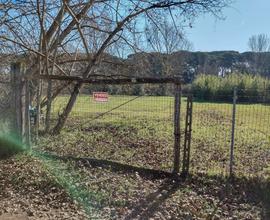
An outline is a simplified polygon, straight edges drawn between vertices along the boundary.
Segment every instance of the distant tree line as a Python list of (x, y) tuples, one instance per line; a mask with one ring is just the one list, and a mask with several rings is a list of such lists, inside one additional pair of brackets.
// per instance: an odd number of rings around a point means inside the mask
[[(104, 62), (97, 69), (98, 76), (103, 77), (112, 77), (116, 78), (125, 77), (158, 77), (181, 76), (185, 84), (191, 84), (198, 75), (204, 74), (224, 77), (233, 73), (256, 75), (270, 78), (270, 52), (249, 52), (241, 53), (234, 51), (195, 52), (183, 51), (179, 51), (169, 54), (157, 52), (145, 53), (146, 52), (131, 54), (125, 59), (114, 56), (108, 54), (104, 55)], [(86, 64), (82, 62), (74, 65), (72, 75), (80, 76)], [(81, 54), (77, 56), (83, 60), (85, 56)], [(71, 68), (68, 64), (66, 67)], [(84, 89), (81, 91), (85, 91), (85, 87)]]
[[(168, 54), (158, 52), (146, 53), (137, 53), (129, 55), (126, 59), (119, 59), (114, 56), (114, 62), (122, 63), (123, 64), (116, 67), (109, 63), (102, 66), (99, 71), (102, 74), (116, 77), (120, 76), (129, 77), (158, 77), (177, 76), (181, 76), (185, 84), (190, 84), (198, 75), (203, 74), (219, 76), (224, 77), (233, 73), (237, 73), (254, 75), (258, 75), (270, 78), (270, 52), (249, 52), (241, 53), (234, 51), (195, 52), (183, 51), (179, 51)], [(107, 60), (110, 60), (109, 55)]]
[[(250, 103), (266, 102), (270, 104), (270, 80), (261, 76), (257, 75), (245, 74), (237, 73), (233, 73), (226, 76), (225, 77), (207, 74), (202, 74), (198, 75), (194, 81), (190, 84), (184, 84), (182, 87), (182, 92), (184, 97), (188, 94), (193, 94), (195, 100), (200, 101), (211, 101), (228, 102), (232, 102), (234, 87), (237, 91), (238, 102), (252, 102)], [(108, 92), (111, 95), (128, 95), (139, 96), (143, 95), (164, 96), (172, 96), (174, 93), (174, 85), (170, 84), (151, 85), (147, 84), (141, 85), (88, 85), (85, 89), (84, 93), (88, 94), (92, 94), (93, 92), (100, 91)]]
[(94, 92), (100, 91), (107, 92), (112, 95), (122, 95), (141, 96), (145, 95), (156, 96), (164, 96), (173, 95), (173, 85), (169, 84), (160, 84), (156, 85), (142, 84), (137, 84), (133, 85), (92, 85), (86, 86), (86, 88), (84, 92), (88, 94), (92, 94)]

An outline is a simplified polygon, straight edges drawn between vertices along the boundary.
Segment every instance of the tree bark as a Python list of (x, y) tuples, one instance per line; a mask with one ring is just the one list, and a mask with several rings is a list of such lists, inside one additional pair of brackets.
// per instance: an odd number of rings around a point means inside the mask
[(37, 140), (39, 135), (40, 121), (40, 108), (41, 110), (40, 106), (42, 91), (41, 85), (41, 81), (42, 80), (38, 79), (37, 92), (36, 103), (37, 101), (36, 106), (36, 114), (35, 135), (36, 140)]
[(49, 133), (48, 132), (50, 128), (51, 111), (52, 97), (52, 82), (50, 79), (48, 82), (47, 101), (47, 105), (46, 114), (45, 129), (45, 133)]
[(83, 85), (83, 83), (79, 82), (75, 84), (75, 86), (71, 95), (68, 103), (62, 114), (59, 117), (56, 126), (53, 128), (51, 133), (54, 135), (56, 135), (60, 134), (61, 130), (64, 126), (69, 115), (72, 110), (73, 107), (76, 102), (78, 96)]
[[(66, 83), (62, 83), (64, 84), (60, 86), (62, 87), (55, 88), (57, 89), (54, 91), (52, 91), (51, 98), (51, 102), (61, 93), (63, 89), (64, 89), (72, 83), (71, 81), (70, 81)], [(41, 108), (45, 107), (48, 103), (48, 99), (46, 97), (41, 103)]]

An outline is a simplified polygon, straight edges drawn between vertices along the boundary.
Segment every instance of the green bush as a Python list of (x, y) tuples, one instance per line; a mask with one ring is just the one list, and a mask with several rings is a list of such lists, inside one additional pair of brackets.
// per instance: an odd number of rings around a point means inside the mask
[(12, 138), (9, 136), (0, 136), (0, 159), (6, 158), (13, 155), (23, 151), (24, 149), (23, 145), (18, 141), (16, 139)]
[(200, 75), (196, 78), (192, 84), (192, 90), (195, 98), (206, 101), (232, 101), (233, 91), (236, 86), (238, 93), (238, 101), (249, 102), (255, 102), (270, 101), (269, 93), (270, 91), (270, 80), (257, 75), (243, 74), (238, 74), (234, 73), (227, 76), (223, 77), (212, 75)]

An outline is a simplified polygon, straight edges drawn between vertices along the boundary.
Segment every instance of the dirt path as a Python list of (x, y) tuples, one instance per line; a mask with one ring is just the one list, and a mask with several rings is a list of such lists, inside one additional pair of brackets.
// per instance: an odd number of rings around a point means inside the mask
[(0, 216), (0, 220), (26, 220), (30, 219), (28, 218), (26, 213), (22, 213), (22, 214), (13, 215), (9, 214), (4, 214)]
[[(195, 220), (208, 219), (241, 219), (254, 220), (269, 219), (263, 212), (261, 194), (255, 191), (260, 183), (259, 180), (236, 179), (235, 183), (227, 185), (226, 181), (219, 177), (203, 175), (193, 176), (184, 181), (176, 181), (164, 178), (157, 178), (138, 172), (129, 172), (126, 167), (122, 170), (114, 168), (113, 162), (110, 166), (101, 167), (100, 163), (93, 163), (85, 159), (74, 162), (70, 159), (66, 161), (25, 155), (20, 155), (12, 158), (0, 161), (0, 220), (56, 220), (76, 220), (88, 219), (89, 213), (86, 215), (87, 208), (92, 208), (98, 211), (101, 217), (89, 219), (105, 220), (132, 219), (151, 219), (155, 220), (164, 219), (191, 219)], [(63, 178), (68, 181), (64, 183)]]
[(86, 219), (86, 216), (82, 210), (71, 200), (69, 196), (62, 187), (55, 183), (54, 179), (45, 172), (44, 169), (38, 160), (26, 155), (22, 155), (0, 161), (0, 216), (0, 220), (23, 220), (41, 219), (45, 220), (54, 219)]

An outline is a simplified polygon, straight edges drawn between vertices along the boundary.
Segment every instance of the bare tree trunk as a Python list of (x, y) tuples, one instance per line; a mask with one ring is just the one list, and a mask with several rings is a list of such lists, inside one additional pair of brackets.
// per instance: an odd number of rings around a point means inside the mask
[[(52, 80), (50, 80), (48, 81), (47, 94), (47, 106), (46, 111), (45, 128), (45, 133), (48, 133), (50, 129), (51, 110), (52, 100), (53, 100), (52, 91)], [(46, 65), (47, 75), (49, 75), (49, 67), (48, 56), (46, 56)], [(54, 52), (54, 57), (53, 61), (55, 62), (56, 60), (57, 48)], [(53, 65), (51, 73), (51, 75), (54, 75), (55, 65)]]
[(59, 116), (58, 121), (56, 125), (52, 130), (52, 134), (57, 135), (58, 133), (59, 135), (62, 128), (63, 128), (67, 119), (69, 115), (72, 110), (73, 107), (76, 102), (78, 96), (80, 92), (81, 87), (82, 89), (83, 84), (79, 82), (79, 83), (76, 84), (71, 95), (68, 103), (62, 114)]
[(40, 109), (41, 111), (40, 105), (42, 93), (42, 82), (39, 78), (38, 80), (37, 90), (36, 111), (36, 123), (35, 127), (36, 131), (36, 138), (37, 140), (39, 135), (40, 121)]
[[(70, 82), (65, 83), (59, 87), (57, 88), (56, 89), (54, 92), (52, 90), (51, 98), (51, 102), (59, 95), (62, 90), (63, 90), (73, 82), (68, 81)], [(47, 97), (46, 99), (44, 99), (41, 103), (41, 108), (45, 107), (47, 105), (48, 101)]]
[(46, 114), (45, 129), (45, 133), (47, 133), (48, 132), (50, 128), (51, 112), (52, 96), (52, 81), (50, 80), (48, 81), (47, 96), (47, 105)]

